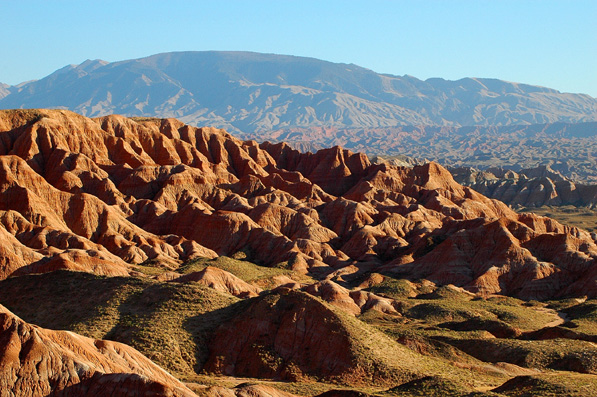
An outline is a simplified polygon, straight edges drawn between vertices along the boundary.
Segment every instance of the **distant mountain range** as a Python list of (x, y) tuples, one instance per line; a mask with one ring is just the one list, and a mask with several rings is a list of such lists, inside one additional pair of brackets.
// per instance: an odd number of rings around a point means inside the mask
[(352, 64), (338, 64), (311, 58), (243, 52), (177, 52), (160, 54), (144, 58), (111, 63), (100, 60), (88, 60), (79, 65), (69, 65), (40, 80), (24, 83), (17, 86), (0, 85), (0, 108), (64, 108), (92, 117), (115, 113), (130, 116), (176, 117), (187, 123), (225, 128), (232, 132), (256, 133), (292, 127), (380, 128), (413, 125), (442, 126), (494, 126), (597, 121), (597, 100), (587, 95), (564, 93), (552, 89), (491, 79), (468, 78), (452, 81), (435, 78), (423, 81), (411, 76), (397, 76), (381, 74)]
[(0, 99), (1, 99), (10, 94), (10, 86), (6, 84), (2, 83), (0, 83)]

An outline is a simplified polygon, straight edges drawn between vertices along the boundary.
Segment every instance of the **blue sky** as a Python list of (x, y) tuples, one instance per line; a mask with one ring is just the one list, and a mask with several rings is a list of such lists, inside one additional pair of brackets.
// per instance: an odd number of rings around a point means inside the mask
[(422, 79), (440, 77), (453, 80), (465, 77), (488, 77), (551, 87), (565, 92), (586, 93), (597, 98), (597, 0), (517, 0), (486, 0), (389, 1), (323, 0), (168, 1), (112, 1), (106, 0), (52, 1), (0, 0), (0, 34), (4, 39), (0, 48), (0, 82), (12, 84), (42, 77), (68, 64), (78, 64), (87, 59), (121, 60), (142, 57), (162, 52), (192, 50), (242, 50), (313, 57), (335, 62), (353, 63), (379, 72), (400, 75), (408, 74)]

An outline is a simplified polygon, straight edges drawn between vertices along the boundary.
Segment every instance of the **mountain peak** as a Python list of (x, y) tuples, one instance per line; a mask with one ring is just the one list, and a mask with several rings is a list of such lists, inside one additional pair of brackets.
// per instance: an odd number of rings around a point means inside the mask
[(99, 67), (105, 66), (106, 65), (110, 62), (99, 59), (92, 60), (88, 59), (82, 63), (78, 65), (77, 66), (77, 67), (85, 70), (88, 71), (94, 70)]

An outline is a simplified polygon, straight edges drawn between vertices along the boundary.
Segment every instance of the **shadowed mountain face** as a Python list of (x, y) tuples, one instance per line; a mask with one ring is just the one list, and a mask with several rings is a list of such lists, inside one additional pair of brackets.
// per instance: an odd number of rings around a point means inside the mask
[[(371, 271), (413, 279), (427, 279), (440, 284), (454, 284), (482, 294), (501, 293), (527, 299), (544, 299), (565, 295), (597, 295), (596, 245), (588, 232), (563, 226), (548, 218), (517, 214), (500, 202), (494, 201), (456, 183), (449, 172), (435, 163), (409, 168), (371, 164), (366, 157), (337, 147), (303, 155), (284, 144), (241, 142), (222, 130), (193, 128), (176, 120), (143, 119), (134, 121), (116, 115), (92, 120), (66, 111), (33, 111), (5, 111), (0, 113), (0, 188), (1, 278), (60, 269), (80, 270), (106, 275), (130, 275), (138, 264), (154, 260), (172, 268), (193, 258), (243, 254), (262, 265), (286, 267), (321, 278), (358, 278)], [(221, 278), (220, 284), (237, 283), (211, 271), (196, 277)], [(257, 293), (237, 284), (232, 290), (250, 295)]]
[(442, 126), (535, 124), (539, 123), (596, 121), (597, 100), (586, 95), (561, 93), (552, 89), (491, 79), (466, 78), (456, 81), (433, 79), (422, 81), (410, 76), (383, 75), (352, 64), (338, 64), (310, 58), (242, 52), (178, 52), (161, 54), (139, 59), (110, 63), (98, 60), (67, 66), (43, 79), (14, 87), (0, 88), (0, 108), (65, 108), (92, 117), (115, 113), (131, 116), (176, 117), (190, 124), (223, 127), (232, 132), (261, 132), (291, 127), (377, 128), (404, 125), (431, 125)]

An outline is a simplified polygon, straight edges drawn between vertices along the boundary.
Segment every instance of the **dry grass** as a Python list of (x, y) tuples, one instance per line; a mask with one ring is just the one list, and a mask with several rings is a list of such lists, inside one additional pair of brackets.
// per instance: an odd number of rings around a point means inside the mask
[(597, 232), (597, 210), (587, 208), (568, 205), (569, 206), (548, 206), (527, 208), (523, 208), (516, 211), (521, 212), (532, 212), (539, 215), (552, 218), (563, 224), (573, 226), (593, 232)]
[(544, 397), (560, 397), (564, 396), (571, 397), (595, 397), (597, 389), (597, 377), (592, 375), (588, 375), (569, 373), (548, 373), (534, 376), (522, 376), (513, 379), (496, 390), (502, 395), (513, 397), (539, 396)]
[(524, 331), (530, 331), (539, 329), (558, 318), (557, 313), (542, 308), (528, 307), (521, 301), (511, 298), (478, 299), (470, 300), (449, 297), (431, 300), (423, 299), (407, 299), (404, 307), (409, 307), (402, 313), (406, 318), (421, 320), (428, 326), (433, 326), (440, 323), (465, 321), (477, 318), (485, 320), (497, 320)]
[(210, 334), (226, 316), (233, 314), (238, 299), (197, 284), (161, 283), (145, 279), (116, 277), (108, 278), (77, 272), (59, 271), (45, 274), (19, 277), (0, 282), (0, 303), (25, 320), (46, 328), (70, 330), (89, 337), (114, 340), (131, 345), (168, 370), (178, 373), (193, 373), (207, 357), (207, 348)]
[(381, 296), (386, 296), (395, 299), (399, 299), (406, 298), (418, 292), (412, 283), (406, 280), (402, 279), (394, 279), (387, 276), (381, 283), (367, 289), (369, 291)]
[(582, 303), (578, 303), (566, 308), (560, 310), (567, 315), (570, 320), (564, 325), (575, 332), (591, 336), (597, 337), (597, 299), (589, 300)]

